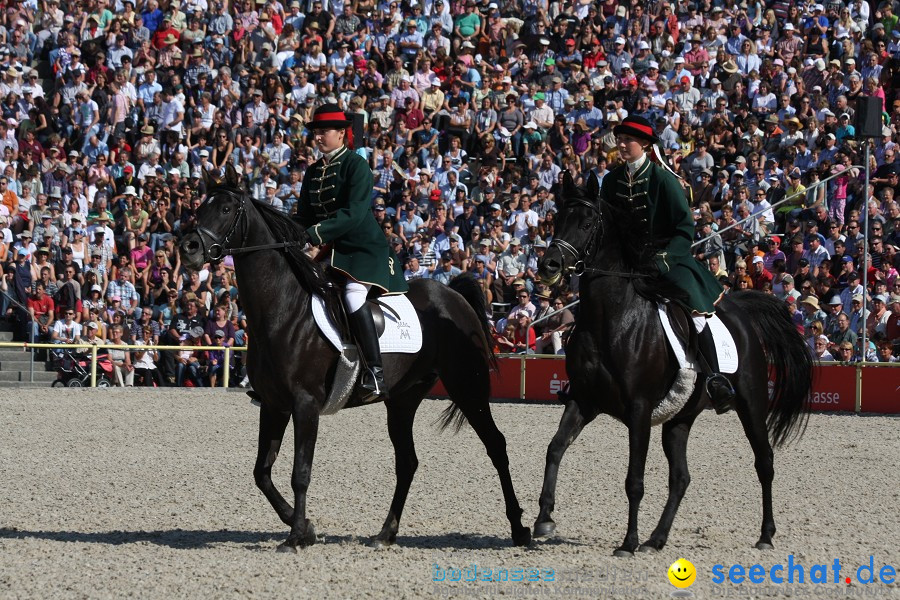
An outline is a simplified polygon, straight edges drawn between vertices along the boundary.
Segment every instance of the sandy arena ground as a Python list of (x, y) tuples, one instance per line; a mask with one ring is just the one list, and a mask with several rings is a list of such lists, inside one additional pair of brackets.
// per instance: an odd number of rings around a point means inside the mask
[[(511, 547), (497, 477), (472, 429), (439, 435), (432, 424), (447, 402), (427, 401), (419, 411), (415, 436), (420, 463), (394, 549), (375, 551), (362, 544), (381, 527), (393, 489), (393, 452), (386, 433), (383, 404), (322, 419), (308, 506), (320, 543), (295, 555), (273, 552), (287, 532), (252, 481), (258, 413), (243, 394), (203, 391), (66, 391), (48, 390), (11, 390), (0, 393), (0, 474), (0, 598), (418, 598), (429, 597), (668, 598), (673, 591), (665, 571), (680, 556), (692, 561), (698, 572), (693, 597), (900, 597), (898, 584), (832, 583), (834, 560), (842, 561), (841, 581), (874, 556), (875, 576), (883, 564), (900, 567), (897, 468), (900, 445), (899, 421), (889, 418), (815, 415), (802, 441), (776, 453), (776, 550), (763, 553), (752, 548), (760, 528), (760, 494), (750, 450), (735, 415), (704, 415), (694, 427), (689, 452), (693, 480), (674, 525), (668, 546), (660, 555), (617, 560), (610, 555), (625, 533), (625, 428), (605, 417), (588, 427), (563, 461), (555, 515), (560, 536), (524, 549)], [(529, 527), (536, 515), (546, 447), (558, 424), (561, 406), (494, 405), (495, 417), (507, 438), (513, 476)], [(714, 565), (762, 565), (766, 571), (791, 556), (807, 569), (805, 583), (717, 585), (712, 582)], [(667, 471), (656, 428), (647, 473), (640, 532), (645, 539), (655, 525), (666, 494)], [(486, 569), (538, 568), (542, 582), (436, 582), (436, 575), (454, 568), (474, 569), (482, 578)], [(288, 498), (292, 445), (288, 440), (275, 469), (276, 483)], [(828, 565), (828, 584), (809, 583), (809, 571), (815, 563)]]

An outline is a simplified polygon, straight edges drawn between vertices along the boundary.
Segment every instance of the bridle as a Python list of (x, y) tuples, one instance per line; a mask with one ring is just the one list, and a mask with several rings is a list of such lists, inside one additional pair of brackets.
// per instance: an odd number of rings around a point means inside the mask
[[(306, 245), (306, 241), (284, 241), (275, 243), (249, 246), (244, 246), (242, 241), (246, 238), (247, 228), (247, 222), (245, 218), (246, 208), (246, 200), (242, 194), (227, 189), (217, 190), (214, 194), (224, 194), (237, 201), (237, 208), (231, 223), (225, 235), (221, 239), (213, 232), (204, 226), (199, 226), (194, 230), (198, 235), (205, 261), (218, 261), (226, 256), (247, 253), (267, 249), (281, 249), (286, 250), (292, 247), (302, 247)], [(241, 245), (237, 247), (230, 247), (230, 239), (240, 227), (241, 231)], [(210, 194), (202, 205), (212, 201), (214, 195)]]
[[(592, 212), (592, 222), (588, 242), (584, 250), (580, 250), (561, 238), (555, 237), (551, 240), (549, 247), (557, 247), (560, 252), (561, 268), (559, 272), (563, 275), (567, 274), (580, 275), (589, 274), (593, 275), (623, 277), (631, 279), (649, 277), (650, 275), (642, 273), (606, 270), (587, 266), (586, 261), (592, 259), (598, 240), (604, 235), (601, 210), (599, 206), (583, 198), (576, 197), (565, 200), (567, 203), (572, 202), (589, 208)], [(600, 202), (611, 209), (615, 209), (601, 198)], [(572, 260), (569, 265), (567, 259)]]
[[(598, 235), (602, 233), (602, 222), (600, 208), (587, 200), (576, 197), (565, 201), (576, 203), (591, 209), (593, 215), (591, 228), (587, 245), (583, 251), (576, 248), (562, 238), (554, 237), (548, 247), (556, 247), (560, 250), (561, 264), (560, 272), (564, 275), (570, 273), (577, 275), (583, 275), (588, 269), (585, 263), (585, 259), (591, 257)], [(571, 259), (571, 263), (567, 265), (567, 258)]]

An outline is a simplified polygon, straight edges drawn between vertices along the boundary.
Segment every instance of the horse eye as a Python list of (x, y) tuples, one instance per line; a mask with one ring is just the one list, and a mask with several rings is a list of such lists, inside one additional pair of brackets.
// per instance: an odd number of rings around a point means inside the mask
[(230, 213), (231, 209), (229, 206), (224, 206), (222, 209), (222, 213), (225, 214), (226, 214)]

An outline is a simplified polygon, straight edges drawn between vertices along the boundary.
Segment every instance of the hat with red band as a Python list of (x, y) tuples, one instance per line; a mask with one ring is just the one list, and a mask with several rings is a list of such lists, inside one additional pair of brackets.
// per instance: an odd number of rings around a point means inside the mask
[(348, 119), (343, 111), (335, 104), (324, 104), (315, 111), (312, 120), (305, 125), (310, 129), (335, 129), (348, 128), (352, 125), (352, 121)]
[(346, 129), (345, 145), (349, 148), (354, 149), (353, 131), (351, 127), (352, 122), (336, 104), (324, 104), (315, 111), (312, 119), (306, 125), (310, 130), (323, 129)]
[(639, 116), (628, 116), (620, 124), (614, 127), (613, 131), (615, 135), (629, 135), (633, 137), (655, 143), (659, 141), (654, 132), (653, 127), (647, 119)]

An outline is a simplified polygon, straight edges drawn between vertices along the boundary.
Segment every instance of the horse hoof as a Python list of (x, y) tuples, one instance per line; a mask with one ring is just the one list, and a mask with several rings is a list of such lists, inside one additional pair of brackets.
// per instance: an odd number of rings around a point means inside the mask
[(374, 538), (368, 542), (367, 546), (373, 549), (385, 549), (390, 547), (394, 545), (394, 541), (378, 538)]
[(634, 552), (620, 548), (614, 551), (613, 556), (619, 558), (634, 558)]
[(774, 546), (772, 544), (764, 542), (757, 542), (755, 546), (757, 550), (774, 550)]
[(528, 546), (531, 541), (531, 532), (529, 528), (525, 527), (521, 527), (513, 531), (513, 541), (515, 546), (520, 547)]
[(311, 522), (307, 521), (306, 532), (303, 539), (304, 546), (309, 546), (314, 545), (317, 541), (316, 532), (314, 526)]
[(293, 553), (295, 554), (299, 552), (296, 546), (290, 545), (286, 543), (279, 544), (276, 549), (276, 552), (283, 553)]
[(533, 538), (550, 537), (556, 533), (556, 524), (552, 521), (547, 521), (545, 522), (535, 523), (533, 531)]
[(637, 551), (641, 553), (644, 553), (652, 555), (658, 553), (658, 549), (651, 545), (644, 544), (639, 547)]

